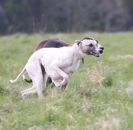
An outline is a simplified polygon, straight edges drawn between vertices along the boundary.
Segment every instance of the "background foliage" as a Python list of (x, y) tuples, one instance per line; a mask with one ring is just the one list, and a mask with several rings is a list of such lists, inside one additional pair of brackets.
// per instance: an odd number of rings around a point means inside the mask
[(78, 32), (91, 30), (96, 31), (111, 31), (132, 30), (133, 28), (133, 1), (131, 0), (0, 0), (0, 34), (8, 34), (18, 32), (25, 32), (29, 33), (38, 32), (73, 32), (77, 31)]

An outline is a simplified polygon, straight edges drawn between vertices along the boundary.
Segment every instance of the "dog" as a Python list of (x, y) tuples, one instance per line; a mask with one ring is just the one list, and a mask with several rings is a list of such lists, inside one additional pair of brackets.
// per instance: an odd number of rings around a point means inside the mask
[[(58, 48), (66, 46), (69, 46), (71, 44), (68, 44), (58, 39), (50, 39), (42, 41), (41, 41), (34, 50), (34, 52), (40, 49), (45, 48), (54, 48), (52, 47)], [(32, 83), (32, 81), (30, 78), (29, 80), (25, 78), (25, 75), (23, 75), (23, 80), (24, 80), (29, 83)], [(41, 64), (42, 75), (45, 75), (45, 69)], [(52, 83), (51, 78), (50, 80), (50, 77), (48, 81), (50, 83)], [(84, 59), (82, 59), (82, 64), (84, 61)], [(54, 85), (52, 84), (52, 88)]]
[[(58, 39), (50, 39), (40, 42), (34, 50), (34, 52), (40, 49), (45, 48), (49, 48), (53, 47), (58, 48), (66, 46), (70, 46), (72, 44), (65, 43), (65, 42)], [(25, 75), (23, 75), (23, 80), (24, 80), (29, 83), (32, 83), (32, 81), (30, 78), (29, 80), (25, 78)], [(41, 64), (42, 75), (44, 76), (45, 74), (45, 69)], [(53, 85), (50, 86), (53, 87), (54, 87), (54, 84), (53, 84), (51, 79), (49, 77), (48, 79), (48, 83)], [(84, 58), (82, 58), (82, 63), (84, 63)], [(62, 88), (66, 88), (65, 84), (63, 87), (62, 85)]]
[[(31, 79), (32, 79), (33, 85), (32, 87), (21, 91), (21, 95), (24, 96), (33, 93), (37, 93), (39, 97), (43, 97), (43, 90), (45, 90), (48, 77), (50, 77), (52, 81), (56, 87), (62, 86), (68, 84), (70, 74), (76, 71), (79, 67), (80, 63), (82, 59), (83, 58), (88, 55), (92, 55), (96, 57), (100, 57), (100, 56), (103, 52), (104, 48), (98, 41), (92, 38), (83, 38), (83, 39), (77, 42), (76, 42), (71, 46), (67, 46), (59, 48), (43, 48), (33, 53), (29, 59), (27, 63), (21, 72), (17, 77), (15, 80), (10, 80), (11, 83), (15, 83), (19, 79), (21, 75), (27, 71), (28, 74)], [(43, 78), (42, 73), (40, 65), (42, 65), (45, 69), (45, 74)], [(43, 83), (45, 87), (43, 89)]]

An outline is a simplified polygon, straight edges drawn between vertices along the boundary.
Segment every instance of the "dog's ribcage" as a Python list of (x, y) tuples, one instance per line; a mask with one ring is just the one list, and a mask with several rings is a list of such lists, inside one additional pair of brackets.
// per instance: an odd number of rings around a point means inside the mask
[[(77, 55), (76, 53), (75, 55), (75, 50), (72, 49), (74, 48), (70, 49), (72, 48), (66, 49), (65, 46), (63, 50), (63, 48), (61, 49), (51, 48), (53, 49), (45, 49), (45, 51), (41, 59), (42, 64), (46, 70), (47, 73), (51, 75), (51, 74), (56, 75), (53, 73), (58, 73), (53, 71), (57, 71), (53, 69), (55, 68), (53, 67), (58, 67), (63, 71), (68, 74), (72, 73), (73, 72), (78, 68), (80, 64), (80, 60), (78, 56)], [(56, 77), (58, 77), (57, 74)]]

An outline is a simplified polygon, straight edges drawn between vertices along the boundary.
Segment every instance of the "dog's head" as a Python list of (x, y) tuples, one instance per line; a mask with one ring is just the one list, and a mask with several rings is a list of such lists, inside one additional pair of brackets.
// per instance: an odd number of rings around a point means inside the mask
[(92, 38), (84, 38), (76, 43), (78, 44), (78, 45), (83, 53), (88, 55), (92, 55), (97, 57), (101, 56), (99, 55), (102, 54), (104, 49), (104, 47), (96, 40)]

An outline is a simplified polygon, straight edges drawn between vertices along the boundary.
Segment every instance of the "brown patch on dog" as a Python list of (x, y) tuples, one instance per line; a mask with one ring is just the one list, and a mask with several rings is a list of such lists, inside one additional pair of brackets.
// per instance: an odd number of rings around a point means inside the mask
[(40, 49), (43, 48), (49, 48), (53, 47), (58, 48), (65, 46), (69, 46), (69, 44), (67, 44), (64, 42), (57, 39), (48, 39), (50, 40), (46, 40), (39, 43), (35, 49), (35, 51)]

